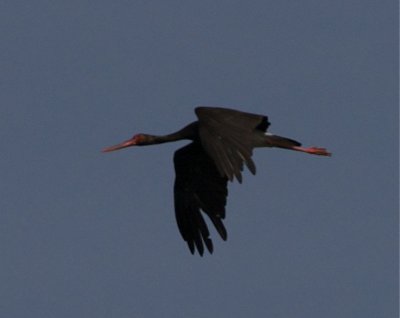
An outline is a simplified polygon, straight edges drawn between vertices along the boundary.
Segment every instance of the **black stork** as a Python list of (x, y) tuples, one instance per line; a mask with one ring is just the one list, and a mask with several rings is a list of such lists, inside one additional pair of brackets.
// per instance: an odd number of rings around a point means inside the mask
[(185, 139), (192, 140), (191, 143), (177, 150), (174, 155), (174, 164), (176, 176), (174, 187), (175, 214), (178, 227), (192, 254), (197, 250), (199, 254), (204, 255), (204, 244), (211, 254), (213, 250), (213, 245), (207, 225), (203, 217), (202, 211), (208, 216), (223, 240), (227, 240), (227, 232), (222, 221), (225, 217), (225, 209), (228, 192), (226, 183), (235, 179), (241, 184), (243, 167), (245, 164), (252, 174), (256, 174), (256, 167), (251, 157), (253, 148), (260, 147), (274, 147), (292, 150), (320, 156), (332, 156), (325, 148), (312, 147), (308, 148), (301, 147), (300, 142), (266, 132), (270, 124), (267, 116), (248, 113), (232, 109), (216, 107), (198, 107), (194, 110), (199, 119), (174, 133), (162, 136), (143, 134), (137, 134), (130, 139), (119, 144), (103, 149), (103, 152), (109, 152), (132, 146), (141, 146), (165, 143)]

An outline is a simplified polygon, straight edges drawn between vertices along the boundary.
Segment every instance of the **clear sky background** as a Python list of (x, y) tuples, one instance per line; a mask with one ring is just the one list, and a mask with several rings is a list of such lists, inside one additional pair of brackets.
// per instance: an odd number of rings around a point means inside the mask
[[(363, 317), (398, 317), (398, 110), (397, 1), (344, 0), (198, 1), (3, 1), (0, 6), (0, 130), (1, 134), (0, 231), (0, 317), (26, 317), (285, 317)], [(254, 156), (258, 171), (255, 177), (246, 171), (243, 185), (230, 184), (226, 223), (229, 241), (223, 242), (212, 228), (214, 255), (192, 256), (178, 233), (173, 210), (173, 152), (187, 142), (101, 154), (100, 149), (126, 139), (139, 132), (162, 134), (172, 132), (196, 119), (192, 109), (198, 105), (218, 105), (269, 115), (272, 132), (302, 141), (305, 145), (326, 147), (334, 153), (331, 159), (275, 149), (257, 149)]]

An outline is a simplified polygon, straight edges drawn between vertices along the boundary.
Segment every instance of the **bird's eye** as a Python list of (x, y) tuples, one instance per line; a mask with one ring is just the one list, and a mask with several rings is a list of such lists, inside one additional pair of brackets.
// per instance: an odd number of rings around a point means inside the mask
[(136, 144), (139, 144), (143, 142), (144, 140), (143, 135), (141, 134), (137, 134), (133, 136), (132, 139), (135, 140)]

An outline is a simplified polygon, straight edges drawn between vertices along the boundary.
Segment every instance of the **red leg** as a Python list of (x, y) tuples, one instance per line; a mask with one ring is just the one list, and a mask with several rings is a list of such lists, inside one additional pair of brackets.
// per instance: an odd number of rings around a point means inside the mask
[(326, 156), (331, 156), (331, 153), (329, 152), (324, 148), (312, 147), (307, 148), (296, 146), (294, 146), (289, 149), (291, 149), (297, 151), (303, 152), (315, 155)]

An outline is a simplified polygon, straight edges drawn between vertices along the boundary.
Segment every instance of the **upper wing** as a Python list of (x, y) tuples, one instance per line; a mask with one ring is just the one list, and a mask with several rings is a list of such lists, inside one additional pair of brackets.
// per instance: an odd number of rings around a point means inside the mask
[(197, 247), (200, 256), (204, 253), (204, 243), (211, 254), (213, 250), (213, 246), (208, 228), (200, 210), (204, 211), (209, 217), (216, 228), (222, 239), (227, 240), (227, 233), (222, 221), (225, 216), (225, 206), (228, 193), (227, 188), (227, 178), (220, 175), (212, 160), (204, 151), (198, 142), (194, 142), (176, 151), (174, 155), (174, 162), (176, 177), (174, 187), (175, 217), (181, 234), (183, 238), (187, 243), (192, 255)]
[(266, 116), (247, 113), (235, 110), (213, 107), (196, 107), (195, 112), (199, 120), (199, 133), (201, 142), (205, 150), (214, 161), (217, 168), (221, 175), (227, 177), (231, 182), (235, 176), (240, 183), (242, 180), (241, 172), (243, 168), (244, 163), (254, 175), (256, 171), (255, 164), (251, 158), (253, 149), (256, 144), (260, 134), (266, 131), (270, 124)]

